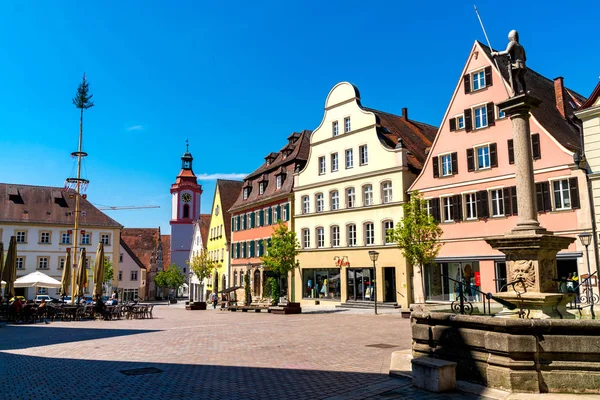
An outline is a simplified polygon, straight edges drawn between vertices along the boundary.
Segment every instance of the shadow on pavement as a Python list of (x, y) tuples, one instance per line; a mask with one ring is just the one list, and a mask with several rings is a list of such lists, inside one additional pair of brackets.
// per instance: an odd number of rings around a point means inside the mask
[[(0, 332), (0, 351), (5, 350), (14, 350), (58, 344), (123, 336), (127, 336), (155, 332), (160, 330), (109, 329), (100, 329), (81, 327), (74, 328), (68, 327), (67, 328), (38, 325), (5, 325)], [(42, 335), (40, 329), (44, 330)]]

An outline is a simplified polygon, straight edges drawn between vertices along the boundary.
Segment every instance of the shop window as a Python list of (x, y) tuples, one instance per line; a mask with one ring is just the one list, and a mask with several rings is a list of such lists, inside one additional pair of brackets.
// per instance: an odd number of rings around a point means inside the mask
[(463, 282), (464, 294), (467, 301), (473, 301), (477, 302), (482, 300), (481, 294), (476, 291), (476, 288), (480, 290), (481, 282), (480, 268), (479, 261), (474, 261), (470, 262), (460, 262), (438, 263), (432, 264), (425, 266), (425, 288), (427, 301), (455, 301), (459, 299), (459, 284), (454, 281)]
[(340, 285), (340, 268), (334, 268), (332, 269), (302, 269), (303, 285), (302, 296), (306, 299), (339, 300), (341, 296)]

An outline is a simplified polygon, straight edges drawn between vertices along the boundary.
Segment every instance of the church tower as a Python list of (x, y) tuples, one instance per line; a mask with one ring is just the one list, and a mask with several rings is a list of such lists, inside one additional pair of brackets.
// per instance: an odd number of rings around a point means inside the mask
[(182, 164), (181, 169), (176, 179), (175, 183), (171, 185), (172, 205), (172, 213), (170, 222), (171, 230), (170, 262), (178, 267), (184, 274), (188, 272), (187, 262), (192, 242), (194, 222), (199, 218), (202, 189), (202, 186), (197, 183), (197, 179), (192, 169), (193, 156), (189, 151), (189, 145), (186, 139), (186, 151), (181, 158)]

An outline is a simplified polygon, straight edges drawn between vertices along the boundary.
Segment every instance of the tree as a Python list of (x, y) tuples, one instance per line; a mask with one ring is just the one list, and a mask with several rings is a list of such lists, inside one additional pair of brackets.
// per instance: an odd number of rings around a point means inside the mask
[(162, 270), (156, 275), (154, 279), (155, 283), (158, 287), (174, 289), (175, 293), (185, 282), (185, 277), (179, 269), (175, 264), (171, 264), (167, 270)]
[(289, 272), (294, 270), (298, 265), (296, 259), (300, 246), (294, 231), (290, 231), (285, 223), (280, 220), (271, 237), (271, 241), (267, 246), (265, 254), (260, 258), (264, 265), (280, 277), (283, 276), (287, 277)]
[(215, 262), (209, 258), (207, 249), (202, 249), (198, 255), (193, 256), (191, 260), (186, 261), (191, 271), (196, 275), (200, 282), (202, 282), (210, 276), (212, 271), (215, 267)]
[(421, 278), (422, 301), (424, 302), (425, 298), (425, 292), (423, 268), (426, 265), (432, 263), (435, 259), (442, 245), (439, 241), (439, 239), (443, 232), (438, 223), (427, 211), (427, 203), (417, 191), (411, 194), (410, 201), (403, 205), (404, 215), (402, 220), (388, 234), (401, 250), (408, 263), (418, 267)]
[(250, 305), (251, 301), (250, 279), (250, 273), (247, 271), (244, 275), (244, 283), (245, 301), (245, 305)]
[(108, 284), (111, 283), (114, 277), (114, 271), (112, 266), (112, 262), (107, 259), (105, 259), (104, 264), (104, 283)]
[(274, 306), (276, 304), (279, 298), (280, 293), (279, 288), (279, 284), (278, 279), (271, 277), (269, 277), (266, 281), (266, 285), (265, 285), (268, 289), (268, 296), (272, 297), (271, 298), (271, 302)]

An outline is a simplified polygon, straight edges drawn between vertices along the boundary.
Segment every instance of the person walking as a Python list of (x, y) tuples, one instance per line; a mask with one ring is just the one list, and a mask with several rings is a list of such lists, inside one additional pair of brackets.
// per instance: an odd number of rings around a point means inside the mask
[(213, 309), (217, 309), (216, 308), (218, 301), (218, 297), (217, 293), (213, 293), (212, 295)]

